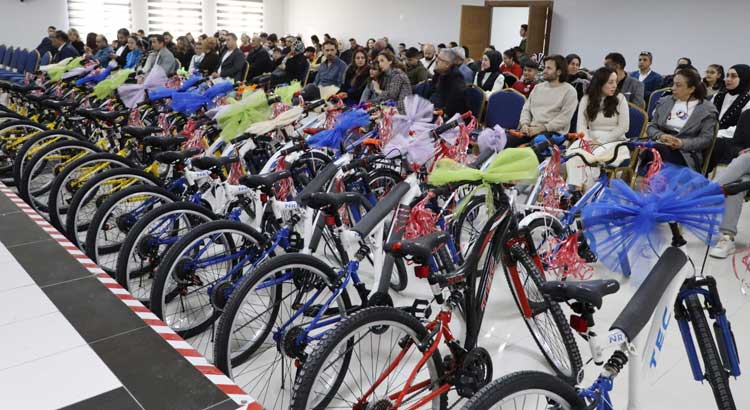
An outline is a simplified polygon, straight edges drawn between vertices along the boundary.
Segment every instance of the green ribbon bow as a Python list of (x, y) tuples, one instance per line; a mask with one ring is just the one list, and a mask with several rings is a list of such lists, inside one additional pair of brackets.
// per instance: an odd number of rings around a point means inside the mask
[(99, 99), (103, 99), (112, 95), (117, 88), (123, 84), (124, 84), (128, 77), (135, 70), (129, 69), (122, 69), (113, 73), (106, 79), (95, 85), (93, 91), (95, 96)]

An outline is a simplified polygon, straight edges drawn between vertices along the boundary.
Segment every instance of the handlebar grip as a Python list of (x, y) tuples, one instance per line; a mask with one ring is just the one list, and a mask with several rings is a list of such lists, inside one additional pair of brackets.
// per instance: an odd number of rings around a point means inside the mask
[(303, 110), (304, 112), (308, 112), (313, 110), (324, 105), (326, 101), (322, 99), (320, 99), (306, 104)]
[(299, 143), (287, 148), (280, 150), (280, 155), (285, 156), (297, 151), (304, 150), (305, 148), (305, 144), (303, 143)]
[(279, 96), (272, 96), (274, 97), (267, 98), (267, 104), (270, 105), (274, 104), (275, 103), (281, 102), (281, 97)]
[(446, 132), (460, 125), (461, 121), (462, 121), (472, 115), (470, 111), (466, 113), (462, 114), (460, 118), (446, 123), (438, 127), (433, 130), (433, 135), (435, 138), (439, 137), (442, 133)]
[(532, 149), (538, 154), (540, 155), (546, 151), (550, 146), (550, 141), (545, 138), (540, 141), (532, 145)]
[(738, 182), (733, 182), (722, 186), (722, 189), (725, 195), (726, 196), (730, 196), (738, 194), (750, 190), (750, 181), (736, 181)]

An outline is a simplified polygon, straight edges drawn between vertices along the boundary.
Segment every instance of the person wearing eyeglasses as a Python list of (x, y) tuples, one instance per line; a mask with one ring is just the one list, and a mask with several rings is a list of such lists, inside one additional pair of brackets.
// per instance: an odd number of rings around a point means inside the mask
[(647, 51), (643, 51), (639, 54), (638, 65), (638, 70), (631, 72), (630, 77), (635, 78), (643, 84), (644, 88), (644, 100), (648, 101), (652, 92), (661, 87), (664, 78), (658, 73), (652, 70), (653, 56), (651, 52)]

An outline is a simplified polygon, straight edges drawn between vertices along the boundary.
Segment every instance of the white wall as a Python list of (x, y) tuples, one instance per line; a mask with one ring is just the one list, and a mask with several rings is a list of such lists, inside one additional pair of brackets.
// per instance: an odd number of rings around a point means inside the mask
[(490, 44), (495, 46), (496, 50), (502, 52), (519, 44), (521, 40), (519, 32), (521, 24), (528, 24), (529, 11), (528, 7), (494, 7), (492, 13), (491, 37)]
[(18, 45), (28, 48), (36, 47), (47, 33), (47, 27), (51, 25), (60, 28), (67, 28), (67, 5), (66, 0), (26, 0), (22, 3), (18, 0), (0, 0), (0, 42), (9, 45)]
[(293, 34), (301, 34), (308, 44), (310, 35), (315, 34), (322, 38), (323, 33), (328, 33), (347, 44), (347, 39), (353, 37), (362, 45), (369, 38), (388, 37), (391, 44), (405, 43), (409, 46), (416, 46), (418, 42), (446, 43), (459, 40), (461, 5), (484, 5), (484, 0), (291, 0), (285, 0), (285, 20), (284, 31)]

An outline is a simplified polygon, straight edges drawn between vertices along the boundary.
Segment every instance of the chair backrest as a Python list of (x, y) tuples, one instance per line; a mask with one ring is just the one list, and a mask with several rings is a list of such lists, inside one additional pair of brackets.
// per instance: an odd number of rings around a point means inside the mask
[(19, 48), (16, 48), (12, 54), (8, 68), (12, 70), (16, 70), (19, 62), (23, 53), (23, 50)]
[(521, 112), (525, 103), (525, 98), (521, 94), (514, 91), (506, 90), (493, 93), (489, 98), (485, 120), (486, 126), (490, 128), (499, 125), (506, 129), (517, 129)]
[(474, 85), (470, 85), (465, 89), (464, 93), (468, 109), (472, 112), (478, 122), (481, 117), (482, 113), (486, 100), (485, 94), (483, 90)]
[(712, 161), (711, 161), (717, 139), (718, 139), (719, 123), (717, 122), (715, 127), (715, 131), (711, 143), (708, 148), (705, 149), (703, 153), (703, 163), (701, 168), (701, 172), (704, 176), (708, 177), (709, 169)]
[(16, 66), (14, 67), (18, 73), (23, 73), (26, 66), (27, 61), (30, 57), (30, 52), (24, 49), (25, 50), (21, 50), (21, 54), (19, 58), (16, 63)]
[(414, 94), (416, 94), (424, 98), (428, 98), (429, 91), (431, 86), (431, 84), (430, 80), (426, 80), (419, 83), (415, 86)]
[(12, 46), (7, 49), (3, 59), (2, 64), (3, 68), (8, 69), (13, 56), (14, 56), (14, 49)]
[(579, 112), (577, 107), (572, 117), (569, 129), (569, 133), (573, 133), (577, 132), (577, 122), (578, 114)]
[(24, 67), (24, 73), (32, 73), (37, 72), (40, 58), (39, 50), (31, 50), (28, 54), (26, 63)]
[(632, 139), (644, 136), (646, 131), (647, 123), (647, 113), (643, 109), (636, 105), (632, 103), (628, 103), (629, 107), (629, 128), (626, 134), (626, 138)]
[(653, 113), (659, 100), (668, 92), (671, 92), (671, 88), (662, 88), (652, 92), (649, 98), (648, 107), (647, 111), (649, 122), (653, 117)]
[(247, 78), (249, 73), (250, 66), (248, 62), (245, 59), (244, 63), (244, 67), (242, 81), (246, 82), (250, 79)]
[(2, 66), (2, 62), (4, 59), (5, 55), (7, 51), (7, 47), (3, 44), (4, 45), (0, 45), (0, 66)]
[(39, 66), (49, 65), (51, 61), (52, 56), (50, 52), (46, 52), (40, 57)]

